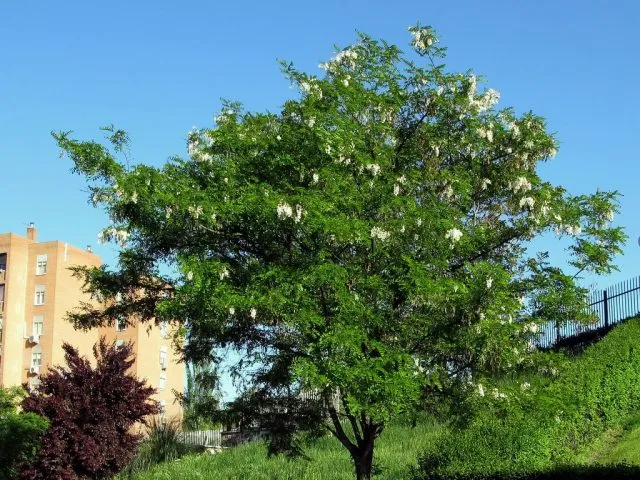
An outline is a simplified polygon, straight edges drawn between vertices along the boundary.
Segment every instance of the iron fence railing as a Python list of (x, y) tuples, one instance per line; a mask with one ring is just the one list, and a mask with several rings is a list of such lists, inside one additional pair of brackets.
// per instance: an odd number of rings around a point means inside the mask
[(583, 334), (587, 332), (605, 331), (610, 327), (640, 313), (640, 276), (619, 283), (605, 289), (591, 293), (588, 307), (591, 313), (595, 314), (597, 320), (590, 324), (583, 324), (576, 322), (569, 322), (562, 325), (555, 322), (548, 322), (542, 329), (535, 342), (539, 348), (551, 348), (560, 342)]

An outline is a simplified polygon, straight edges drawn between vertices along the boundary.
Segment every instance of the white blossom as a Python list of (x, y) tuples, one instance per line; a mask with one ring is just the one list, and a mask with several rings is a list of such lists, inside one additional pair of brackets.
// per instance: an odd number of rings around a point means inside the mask
[(257, 311), (256, 308), (251, 308), (250, 313), (251, 318), (254, 319), (255, 319), (257, 315)]
[(165, 218), (168, 219), (171, 217), (172, 211), (172, 207), (170, 206), (166, 206), (165, 209)]
[(187, 272), (187, 273), (186, 277), (188, 281), (192, 281), (194, 276), (192, 271), (191, 271)]
[(300, 204), (296, 204), (295, 211), (294, 221), (295, 223), (299, 223), (300, 222), (302, 217), (306, 212)]
[(135, 204), (137, 204), (138, 199), (138, 195), (136, 191), (134, 191), (131, 197), (131, 202)]
[(293, 216), (293, 210), (292, 208), (288, 203), (284, 202), (280, 202), (278, 206), (277, 207), (277, 214), (279, 219), (289, 218)]
[(530, 181), (525, 177), (520, 176), (514, 181), (509, 181), (508, 187), (515, 193), (522, 191), (524, 194), (532, 189), (532, 185)]
[(188, 211), (191, 216), (196, 219), (197, 219), (202, 215), (203, 211), (203, 210), (202, 206), (198, 205), (199, 206), (192, 206), (188, 207)]
[(503, 393), (498, 391), (498, 389), (494, 388), (492, 392), (493, 397), (497, 399), (506, 399), (507, 397), (507, 395)]
[(331, 155), (331, 151), (332, 151), (331, 145), (327, 144), (325, 148), (325, 151), (327, 155)]
[(319, 181), (319, 174), (317, 172), (312, 174), (312, 184), (317, 184)]
[(403, 175), (397, 178), (398, 183), (403, 184), (407, 183), (406, 182), (406, 178), (405, 175)]
[(538, 333), (539, 329), (539, 325), (533, 322), (531, 322), (526, 324), (525, 323), (524, 329), (523, 327), (524, 332)]
[(229, 272), (227, 268), (225, 266), (221, 272), (220, 271), (219, 277), (221, 281), (229, 277)]
[(406, 228), (404, 224), (403, 224), (400, 229), (401, 234), (402, 233), (405, 233)]
[(487, 289), (491, 289), (493, 282), (493, 278), (491, 277), (487, 277), (486, 281), (486, 285)]
[(448, 199), (449, 199), (454, 195), (454, 191), (451, 185), (447, 185), (443, 193), (444, 197)]
[(486, 132), (486, 136), (487, 140), (491, 143), (493, 142), (493, 130), (489, 129)]
[(484, 388), (482, 384), (478, 383), (477, 387), (479, 396), (483, 397), (485, 396), (485, 392)]
[(377, 238), (383, 241), (387, 239), (390, 235), (390, 233), (389, 232), (382, 229), (380, 227), (374, 226), (371, 230), (371, 238)]
[(276, 138), (279, 142), (282, 138), (280, 135), (277, 135)]
[(380, 166), (377, 164), (370, 164), (366, 165), (367, 170), (369, 170), (372, 174), (373, 176), (377, 176), (380, 171)]
[(324, 64), (324, 67), (320, 67), (328, 70), (332, 70), (334, 65), (343, 65), (352, 68), (356, 66), (356, 62), (358, 57), (358, 53), (352, 49), (345, 49), (338, 53), (331, 59), (330, 59), (328, 64)]
[(605, 220), (609, 222), (612, 222), (615, 216), (615, 212), (613, 210), (609, 210), (604, 216)]
[(524, 197), (520, 200), (519, 204), (521, 208), (527, 208), (532, 209), (535, 203), (535, 200), (531, 197)]
[(581, 228), (578, 226), (567, 226), (565, 230), (570, 235), (579, 235), (581, 232)]
[(446, 234), (445, 233), (445, 238), (451, 241), (452, 245), (453, 244), (459, 241), (463, 234), (463, 232), (456, 228), (451, 228), (453, 229), (448, 230)]
[(483, 178), (481, 182), (481, 189), (483, 190), (487, 190), (488, 186), (492, 184), (491, 180), (487, 178)]
[(398, 184), (394, 184), (393, 192), (395, 196), (398, 196), (400, 192), (400, 185)]
[(234, 307), (230, 307), (229, 310), (229, 314), (233, 316), (234, 314), (235, 316), (235, 309)]
[(308, 127), (313, 128), (316, 122), (316, 121), (315, 117), (309, 117), (306, 122), (308, 126)]
[(411, 44), (418, 50), (425, 50), (436, 42), (438, 41), (436, 36), (431, 28), (422, 28), (410, 27), (409, 30), (412, 35), (412, 39)]
[(521, 384), (521, 389), (522, 391), (526, 391), (530, 389), (530, 384), (527, 382), (525, 382)]

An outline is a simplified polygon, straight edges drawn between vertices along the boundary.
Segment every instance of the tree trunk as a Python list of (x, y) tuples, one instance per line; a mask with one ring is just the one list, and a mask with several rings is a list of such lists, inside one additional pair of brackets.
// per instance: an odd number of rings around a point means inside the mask
[(351, 454), (354, 462), (357, 480), (370, 480), (372, 472), (374, 444), (374, 437), (367, 435), (367, 438), (364, 438), (358, 449)]

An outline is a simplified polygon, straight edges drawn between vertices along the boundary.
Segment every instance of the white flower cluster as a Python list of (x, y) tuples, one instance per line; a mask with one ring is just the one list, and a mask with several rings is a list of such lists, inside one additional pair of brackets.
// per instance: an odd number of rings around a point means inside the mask
[(445, 239), (447, 239), (451, 241), (452, 245), (459, 241), (463, 235), (462, 231), (456, 228), (455, 228), (448, 230), (446, 234), (445, 235)]
[(534, 207), (535, 201), (532, 197), (524, 197), (520, 199), (519, 205), (522, 209), (527, 208), (527, 209), (531, 209)]
[(490, 126), (489, 124), (488, 128), (478, 128), (475, 132), (482, 138), (486, 138), (491, 144), (493, 141), (493, 137), (494, 135), (491, 124)]
[(307, 81), (301, 81), (299, 84), (300, 89), (304, 94), (319, 96), (317, 97), (322, 98), (322, 90), (320, 86), (312, 80)]
[(470, 99), (470, 107), (476, 109), (481, 112), (488, 110), (498, 103), (500, 98), (500, 93), (496, 90), (492, 89), (488, 89), (481, 95), (477, 96), (473, 95)]
[(356, 62), (358, 58), (358, 54), (354, 49), (348, 48), (343, 50), (338, 53), (326, 63), (322, 63), (318, 66), (322, 69), (328, 71), (335, 71), (337, 65), (341, 65), (353, 68), (356, 66)]
[(489, 276), (486, 280), (486, 287), (487, 289), (491, 289), (493, 282), (493, 278)]
[(370, 171), (373, 176), (377, 176), (379, 174), (380, 170), (380, 166), (377, 164), (367, 164), (366, 167), (366, 169)]
[(97, 236), (97, 240), (99, 244), (104, 244), (108, 241), (113, 239), (122, 246), (125, 244), (130, 236), (130, 234), (127, 230), (123, 229), (119, 229), (113, 226), (111, 226), (99, 232)]
[(256, 308), (251, 308), (250, 313), (251, 318), (254, 319), (255, 319), (257, 315), (257, 311)]
[(383, 241), (389, 238), (390, 234), (389, 232), (384, 230), (379, 227), (373, 227), (371, 230), (371, 238), (375, 238), (379, 239)]
[(192, 281), (194, 277), (194, 275), (192, 271), (191, 271), (187, 272), (187, 273), (186, 277), (188, 281)]
[(320, 176), (319, 175), (317, 172), (314, 172), (312, 175), (312, 184), (317, 184), (319, 181)]
[(225, 266), (221, 272), (220, 271), (219, 278), (221, 281), (229, 277), (229, 272), (227, 268)]
[(507, 395), (505, 393), (499, 392), (500, 391), (496, 388), (494, 388), (492, 392), (493, 397), (497, 399), (506, 399), (507, 397)]
[(492, 184), (491, 180), (487, 178), (483, 178), (481, 182), (481, 189), (483, 190), (487, 190), (488, 186)]
[(570, 235), (580, 235), (582, 231), (580, 227), (581, 226), (570, 226), (572, 225), (565, 227), (565, 231)]
[(418, 50), (425, 50), (432, 45), (438, 41), (432, 29), (428, 27), (422, 28), (413, 27), (409, 27), (409, 31), (410, 31), (412, 35), (412, 39), (411, 44)]
[(394, 184), (393, 192), (395, 196), (398, 196), (400, 193), (401, 189), (400, 185), (396, 183), (397, 184)]
[(203, 212), (203, 209), (201, 205), (195, 206), (196, 205), (188, 207), (188, 211), (191, 216), (195, 219), (197, 219), (201, 216)]
[(524, 325), (523, 330), (524, 332), (537, 333), (538, 333), (539, 329), (539, 325), (535, 323), (531, 322)]
[(295, 209), (295, 214), (293, 208), (286, 202), (280, 202), (277, 208), (277, 215), (279, 219), (293, 218), (295, 223), (299, 223), (306, 212), (300, 204), (296, 204)]
[(484, 388), (482, 384), (478, 383), (477, 387), (479, 396), (483, 397), (485, 396), (485, 392)]
[(532, 189), (532, 185), (528, 179), (524, 177), (519, 177), (514, 181), (510, 181), (508, 185), (509, 189), (516, 193), (520, 192), (525, 193)]

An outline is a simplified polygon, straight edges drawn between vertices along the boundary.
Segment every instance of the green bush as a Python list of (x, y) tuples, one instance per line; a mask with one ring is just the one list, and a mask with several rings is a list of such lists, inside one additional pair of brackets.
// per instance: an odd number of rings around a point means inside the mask
[(39, 446), (42, 434), (47, 430), (49, 424), (46, 419), (33, 413), (18, 412), (17, 406), (25, 395), (24, 391), (19, 388), (0, 389), (0, 480), (6, 480), (14, 477), (17, 473), (17, 468), (21, 463), (29, 460), (36, 453)]
[(549, 382), (543, 375), (526, 379), (532, 385), (531, 390), (519, 392), (521, 381), (503, 381), (500, 390), (509, 392), (506, 399), (494, 399), (491, 394), (470, 400), (469, 407), (474, 413), (465, 427), (453, 427), (439, 439), (434, 449), (420, 457), (416, 478), (426, 479), (489, 478), (506, 478), (507, 472), (515, 478), (531, 478), (532, 472), (548, 472), (557, 464), (572, 462), (579, 451), (587, 446), (607, 429), (619, 424), (632, 413), (640, 409), (640, 319), (633, 319), (615, 328), (601, 341), (587, 348), (576, 357), (567, 359), (556, 378)]

